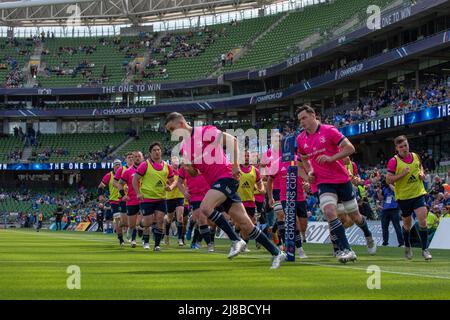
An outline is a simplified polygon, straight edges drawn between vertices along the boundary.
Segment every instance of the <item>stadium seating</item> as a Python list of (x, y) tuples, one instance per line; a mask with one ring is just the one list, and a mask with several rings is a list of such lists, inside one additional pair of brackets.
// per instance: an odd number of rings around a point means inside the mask
[[(20, 212), (26, 213), (33, 212), (32, 207), (32, 200), (25, 201), (21, 201), (9, 198), (8, 198), (1, 202), (0, 203), (0, 212), (13, 212), (22, 213)], [(56, 205), (48, 204), (41, 204), (38, 209), (43, 212), (45, 217), (49, 217), (52, 216), (56, 209)]]
[[(138, 37), (120, 37), (120, 44), (115, 37), (83, 37), (81, 38), (63, 38), (47, 39), (42, 45), (45, 53), (41, 59), (45, 72), (38, 75), (38, 82), (41, 87), (70, 87), (84, 85), (108, 85), (122, 83), (127, 79), (127, 66), (137, 57), (143, 60), (149, 50)], [(180, 48), (183, 43), (200, 46), (201, 51), (193, 56), (178, 56), (174, 58), (168, 57), (166, 65), (157, 64), (157, 68), (148, 68), (145, 72), (152, 73), (151, 77), (145, 78), (139, 73), (129, 79), (136, 82), (151, 80), (160, 82), (198, 79), (210, 76), (220, 67), (220, 56), (245, 47), (260, 34), (266, 30), (284, 15), (278, 14), (264, 17), (245, 20), (236, 23), (220, 24), (207, 27), (208, 33), (205, 29), (192, 31), (192, 37), (180, 40), (191, 32), (183, 31), (167, 34), (154, 34), (149, 36), (151, 47), (157, 49), (151, 55), (151, 59), (160, 62), (172, 51)], [(290, 50), (313, 33), (319, 33), (323, 38), (325, 31), (330, 35), (332, 31), (356, 15), (362, 18), (368, 5), (374, 4), (384, 7), (393, 0), (337, 0), (329, 3), (305, 7), (302, 11), (292, 12), (273, 29), (256, 42), (254, 46), (232, 65), (227, 65), (223, 70), (224, 72), (261, 67), (280, 62), (296, 52)], [(21, 47), (31, 45), (23, 39), (18, 47), (5, 46), (5, 55), (12, 54)], [(157, 37), (173, 39), (162, 51), (159, 41), (154, 41)], [(22, 67), (29, 60), (29, 56), (18, 56), (17, 61)], [(0, 70), (0, 79), (6, 76), (8, 70)], [(104, 67), (106, 67), (106, 77), (102, 78)], [(210, 42), (211, 34), (214, 41)], [(4, 44), (6, 39), (0, 39)], [(87, 65), (82, 64), (86, 59)], [(86, 75), (83, 70), (88, 71)]]
[(32, 153), (36, 155), (30, 160), (39, 160), (39, 154), (49, 152), (49, 156), (42, 162), (87, 161), (102, 161), (96, 153), (102, 154), (105, 149), (109, 147), (110, 152), (118, 146), (127, 140), (127, 136), (122, 133), (110, 134), (112, 133), (97, 133), (93, 134), (81, 133), (79, 134), (41, 135), (38, 140), (39, 142), (39, 147), (35, 148)]
[(10, 162), (10, 156), (11, 152), (13, 152), (17, 150), (22, 150), (23, 148), (23, 144), (22, 140), (18, 137), (8, 136), (10, 137), (0, 137), (0, 163), (5, 163)]
[(361, 15), (369, 5), (377, 5), (384, 7), (392, 0), (337, 0), (331, 3), (306, 7), (303, 11), (292, 12), (275, 28), (261, 39), (240, 59), (234, 65), (225, 67), (225, 71), (239, 70), (267, 66), (278, 63), (289, 57), (289, 48), (294, 47), (309, 36), (317, 32), (323, 34), (325, 31), (330, 32), (334, 29), (342, 25), (349, 19), (353, 17), (358, 13)]
[[(134, 140), (125, 146), (121, 150), (121, 154), (125, 154), (128, 152), (139, 150), (143, 152), (145, 157), (147, 155), (149, 146), (154, 142), (158, 142), (162, 143), (164, 149), (171, 150), (172, 147), (178, 143), (176, 142), (169, 141), (169, 135), (165, 133), (161, 133), (153, 131), (143, 131), (139, 136), (139, 138)], [(170, 158), (170, 153), (165, 153), (163, 149), (163, 155), (164, 159)]]
[[(220, 56), (227, 53), (236, 48), (240, 48), (246, 45), (260, 33), (270, 27), (281, 15), (274, 15), (260, 18), (245, 20), (240, 22), (235, 25), (225, 24), (214, 25), (209, 27), (214, 33), (219, 34), (214, 43), (206, 47), (205, 51), (198, 56), (192, 57), (169, 60), (167, 67), (168, 78), (158, 77), (154, 78), (160, 81), (189, 80), (194, 79), (205, 78), (212, 74), (220, 63)], [(206, 36), (204, 32), (202, 35), (195, 34), (190, 43), (201, 42)], [(221, 33), (225, 30), (225, 34)]]
[(6, 38), (0, 38), (0, 65), (2, 65), (2, 68), (0, 68), (0, 85), (5, 84), (9, 73), (13, 70), (11, 66), (15, 63), (19, 70), (26, 66), (34, 50), (34, 43), (32, 39), (16, 39), (16, 43), (12, 43)]
[[(90, 38), (61, 38), (49, 39), (44, 43), (44, 47), (49, 50), (48, 54), (42, 56), (42, 61), (49, 70), (46, 75), (41, 75), (37, 78), (42, 87), (70, 87), (77, 86), (81, 84), (89, 85), (89, 78), (96, 80), (101, 79), (104, 67), (106, 66), (107, 79), (102, 84), (121, 84), (126, 76), (126, 67), (133, 59), (131, 56), (136, 56), (143, 53), (145, 48), (140, 45), (140, 40), (136, 37), (94, 37)], [(85, 68), (93, 73), (90, 76), (83, 77), (81, 68), (77, 73), (76, 69), (85, 59), (91, 67)], [(65, 70), (73, 69), (75, 74), (57, 75), (56, 69), (59, 65)], [(74, 52), (60, 50), (60, 48), (71, 48), (77, 50)], [(126, 58), (127, 53), (125, 49), (130, 46), (130, 57)], [(113, 42), (120, 39), (120, 43)]]

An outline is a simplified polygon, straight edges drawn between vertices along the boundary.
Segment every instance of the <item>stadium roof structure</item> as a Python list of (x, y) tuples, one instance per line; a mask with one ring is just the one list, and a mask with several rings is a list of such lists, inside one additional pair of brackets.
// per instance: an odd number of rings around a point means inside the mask
[(0, 26), (23, 27), (52, 26), (65, 26), (69, 20), (79, 16), (81, 25), (130, 24), (137, 25), (143, 23), (148, 23), (172, 19), (191, 17), (207, 14), (221, 13), (239, 10), (261, 8), (267, 5), (279, 2), (281, 0), (15, 0), (0, 0)]

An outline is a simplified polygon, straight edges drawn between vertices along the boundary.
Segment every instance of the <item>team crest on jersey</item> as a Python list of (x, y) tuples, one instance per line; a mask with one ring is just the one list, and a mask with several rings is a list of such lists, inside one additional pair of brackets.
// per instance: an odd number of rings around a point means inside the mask
[(324, 136), (320, 136), (320, 141), (321, 143), (325, 143), (326, 142), (326, 138)]
[(303, 147), (305, 149), (309, 147), (306, 142)]

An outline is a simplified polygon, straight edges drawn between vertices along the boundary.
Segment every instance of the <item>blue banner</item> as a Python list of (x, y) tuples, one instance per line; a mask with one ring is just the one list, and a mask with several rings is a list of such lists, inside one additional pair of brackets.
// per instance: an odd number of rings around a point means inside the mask
[(418, 111), (408, 113), (401, 115), (397, 115), (359, 123), (354, 125), (350, 125), (339, 129), (345, 136), (349, 137), (373, 132), (387, 129), (429, 121), (444, 118), (450, 116), (450, 102), (448, 102), (443, 104)]
[(298, 169), (294, 161), (291, 166), (288, 167), (287, 178), (286, 204), (285, 211), (285, 228), (286, 232), (285, 237), (287, 260), (292, 262), (295, 261), (295, 240), (296, 220), (296, 206), (297, 192), (302, 192), (296, 188), (300, 187), (297, 185)]

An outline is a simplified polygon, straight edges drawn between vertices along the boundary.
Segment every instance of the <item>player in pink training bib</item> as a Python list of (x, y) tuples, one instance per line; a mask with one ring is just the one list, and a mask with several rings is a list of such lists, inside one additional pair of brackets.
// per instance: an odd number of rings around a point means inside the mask
[(184, 195), (193, 211), (192, 218), (194, 225), (191, 227), (195, 229), (191, 247), (196, 250), (197, 239), (200, 234), (207, 244), (208, 252), (214, 252), (214, 243), (211, 237), (214, 237), (209, 227), (207, 217), (201, 213), (200, 205), (209, 190), (209, 185), (202, 174), (192, 177), (185, 168), (188, 167), (183, 164), (180, 169), (179, 172), (178, 188)]
[[(128, 225), (128, 221), (126, 205), (126, 201), (123, 200), (121, 194), (119, 201), (119, 210), (114, 218), (119, 222), (121, 230), (125, 229), (127, 239), (130, 239), (129, 234)], [(114, 176), (113, 185), (119, 190), (119, 183), (121, 176), (128, 168), (133, 166), (134, 161), (133, 158), (133, 154), (130, 152), (126, 154), (126, 165), (119, 168), (116, 172)], [(123, 231), (119, 234), (120, 236)], [(120, 220), (119, 217), (119, 213), (120, 215)]]
[[(317, 183), (321, 209), (329, 223), (331, 237), (338, 245), (340, 249), (336, 255), (338, 261), (345, 263), (349, 261), (355, 261), (357, 258), (349, 243), (345, 233), (345, 229), (337, 215), (337, 203), (342, 200), (346, 214), (359, 214), (358, 205), (348, 173), (342, 161), (341, 160), (355, 152), (355, 148), (347, 138), (341, 134), (335, 126), (321, 124), (318, 120), (314, 109), (309, 106), (305, 105), (298, 108), (297, 112), (299, 121), (304, 130), (297, 136), (297, 153), (300, 160), (298, 162), (300, 174), (304, 180), (310, 183)], [(364, 219), (364, 223), (361, 227), (368, 230), (367, 222)], [(372, 240), (370, 249), (376, 249), (374, 241)]]
[(175, 184), (174, 176), (172, 167), (165, 162), (162, 158), (162, 148), (160, 142), (153, 142), (149, 147), (149, 159), (141, 163), (137, 169), (133, 179), (133, 186), (137, 193), (138, 198), (140, 201), (140, 209), (143, 215), (142, 219), (144, 250), (149, 250), (150, 226), (154, 236), (155, 244), (154, 251), (159, 252), (161, 249), (160, 244), (163, 236), (164, 218), (167, 211), (166, 194), (167, 191), (172, 191)]
[[(132, 184), (133, 179), (137, 169), (140, 164), (144, 161), (144, 157), (141, 151), (133, 151), (133, 157), (134, 161), (133, 165), (124, 171), (121, 176), (119, 183), (119, 191), (123, 197), (126, 202), (127, 213), (128, 221), (128, 230), (131, 230), (131, 247), (134, 248), (136, 247), (136, 237), (137, 231), (136, 227), (140, 222), (138, 220), (140, 208), (139, 207), (140, 202), (137, 197), (137, 193)], [(128, 191), (126, 195), (123, 188), (126, 184)]]
[[(223, 230), (232, 242), (232, 247), (228, 256), (230, 259), (236, 256), (245, 249), (245, 243), (216, 208), (220, 206), (229, 214), (235, 224), (239, 226), (242, 232), (248, 235), (249, 239), (254, 239), (267, 249), (273, 256), (272, 268), (276, 270), (286, 258), (286, 254), (282, 252), (255, 226), (247, 215), (241, 200), (236, 192), (239, 186), (238, 178), (240, 173), (239, 162), (239, 147), (237, 139), (232, 135), (222, 132), (213, 126), (191, 127), (180, 113), (172, 113), (166, 118), (165, 127), (177, 140), (183, 136), (181, 151), (186, 162), (189, 174), (195, 176), (200, 172), (205, 178), (209, 185), (210, 189), (201, 203), (200, 208), (201, 212)], [(224, 152), (224, 148), (228, 141), (228, 146), (233, 148), (228, 151), (233, 155), (231, 164), (227, 159)]]

